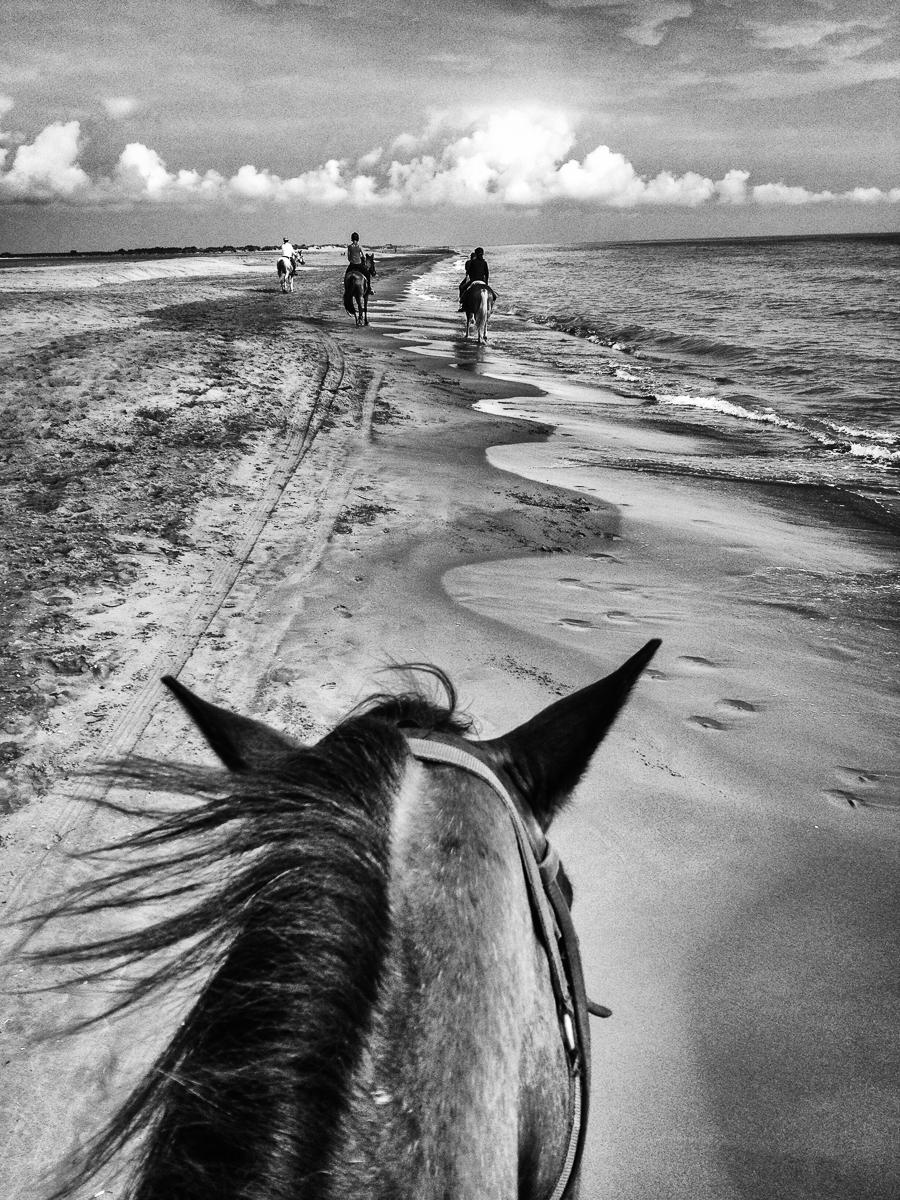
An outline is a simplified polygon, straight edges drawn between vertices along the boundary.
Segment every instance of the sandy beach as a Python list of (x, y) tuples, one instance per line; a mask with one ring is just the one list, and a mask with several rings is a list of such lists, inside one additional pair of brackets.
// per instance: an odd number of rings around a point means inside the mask
[[(4, 373), (0, 555), (0, 901), (7, 916), (61, 888), (80, 869), (66, 856), (110, 835), (103, 818), (85, 804), (90, 764), (132, 753), (178, 760), (207, 755), (158, 681), (171, 672), (208, 698), (314, 740), (385, 679), (378, 672), (391, 662), (430, 661), (448, 671), (484, 737), (504, 732), (555, 698), (606, 674), (653, 636), (664, 644), (554, 834), (572, 880), (589, 992), (615, 1014), (594, 1027), (594, 1088), (582, 1196), (626, 1200), (886, 1200), (897, 1193), (897, 923), (898, 809), (896, 616), (849, 582), (883, 578), (896, 550), (884, 528), (848, 506), (798, 508), (773, 486), (722, 493), (714, 481), (667, 479), (618, 468), (579, 473), (579, 447), (528, 405), (555, 387), (503, 358), (504, 321), (496, 319), (489, 351), (465, 343), (451, 303), (440, 331), (416, 323), (406, 286), (444, 252), (412, 251), (381, 259), (368, 328), (357, 329), (340, 306), (340, 256), (310, 252), (292, 296), (279, 293), (271, 255), (0, 271), (0, 352)], [(78, 1040), (51, 1036), (92, 1002), (77, 989), (38, 997), (13, 994), (33, 977), (11, 963), (0, 1007), (0, 1199), (39, 1200), (43, 1173), (121, 1097), (131, 1072), (171, 1030), (161, 1009), (155, 1029), (100, 1026)], [(652, 434), (613, 419), (582, 433), (622, 452)], [(658, 430), (658, 454), (688, 453), (695, 434)]]

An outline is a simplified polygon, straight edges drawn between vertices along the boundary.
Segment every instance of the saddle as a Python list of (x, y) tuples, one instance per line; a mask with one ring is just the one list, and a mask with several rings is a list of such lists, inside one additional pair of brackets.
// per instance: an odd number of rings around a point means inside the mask
[(471, 280), (463, 290), (460, 296), (460, 303), (463, 304), (466, 298), (471, 295), (474, 297), (473, 289), (480, 288), (484, 289), (488, 294), (489, 300), (492, 304), (496, 296), (489, 284), (481, 280)]

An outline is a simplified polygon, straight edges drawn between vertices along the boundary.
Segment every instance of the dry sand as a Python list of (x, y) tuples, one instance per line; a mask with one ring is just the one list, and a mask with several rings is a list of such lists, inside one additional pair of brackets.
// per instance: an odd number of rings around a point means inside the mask
[[(770, 494), (723, 505), (713, 489), (617, 471), (552, 487), (565, 455), (549, 432), (503, 411), (527, 408), (528, 386), (475, 373), (475, 350), (457, 345), (454, 363), (404, 349), (402, 287), (428, 256), (384, 261), (368, 329), (357, 330), (339, 307), (339, 260), (312, 255), (293, 297), (279, 294), (269, 259), (202, 260), (108, 276), (87, 265), (44, 274), (17, 292), (0, 271), (1, 357), (8, 374), (0, 464), (6, 504), (0, 612), (9, 631), (0, 683), (1, 890), (7, 910), (41, 898), (73, 875), (64, 852), (100, 840), (109, 830), (83, 806), (87, 764), (131, 751), (177, 759), (205, 753), (157, 682), (171, 670), (206, 696), (314, 738), (381, 682), (375, 672), (389, 661), (432, 660), (449, 671), (485, 736), (504, 731), (559, 695), (603, 675), (652, 635), (665, 644), (555, 837), (572, 877), (590, 991), (616, 1014), (595, 1029), (594, 1098), (583, 1195), (690, 1200), (886, 1197), (895, 1194), (898, 1104), (896, 1038), (896, 776), (891, 774), (893, 654), (883, 624), (850, 614), (828, 627), (801, 608), (775, 608), (760, 581), (783, 569), (839, 582), (884, 559), (884, 543), (865, 527), (789, 518)], [(32, 1045), (90, 1002), (75, 989), (48, 998), (4, 998), (0, 1012), (0, 1198), (38, 1200), (41, 1172), (120, 1095), (123, 1076), (169, 1028), (164, 1012), (153, 1027)], [(628, 428), (602, 431), (628, 449)], [(29, 977), (7, 967), (13, 986)]]

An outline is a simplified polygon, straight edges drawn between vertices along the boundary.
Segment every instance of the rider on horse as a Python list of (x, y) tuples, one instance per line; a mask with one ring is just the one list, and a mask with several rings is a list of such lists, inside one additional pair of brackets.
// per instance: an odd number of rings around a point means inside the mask
[(467, 288), (474, 282), (482, 282), (488, 286), (492, 301), (496, 301), (496, 294), (489, 284), (489, 267), (487, 262), (484, 258), (484, 251), (482, 247), (478, 247), (471, 254), (465, 265), (466, 274), (459, 286), (459, 311), (463, 311), (463, 297)]
[(364, 275), (366, 282), (366, 296), (372, 293), (370, 273), (367, 267), (365, 254), (359, 243), (359, 233), (353, 232), (351, 236), (351, 241), (347, 247), (348, 267), (345, 272), (345, 282), (350, 271), (359, 270)]

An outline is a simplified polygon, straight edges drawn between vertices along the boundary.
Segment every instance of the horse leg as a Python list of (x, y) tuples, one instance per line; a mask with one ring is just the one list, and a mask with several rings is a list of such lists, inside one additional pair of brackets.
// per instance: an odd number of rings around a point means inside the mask
[(490, 301), (485, 293), (479, 315), (481, 327), (481, 339), (485, 344), (487, 341), (487, 331), (488, 321), (491, 311)]

